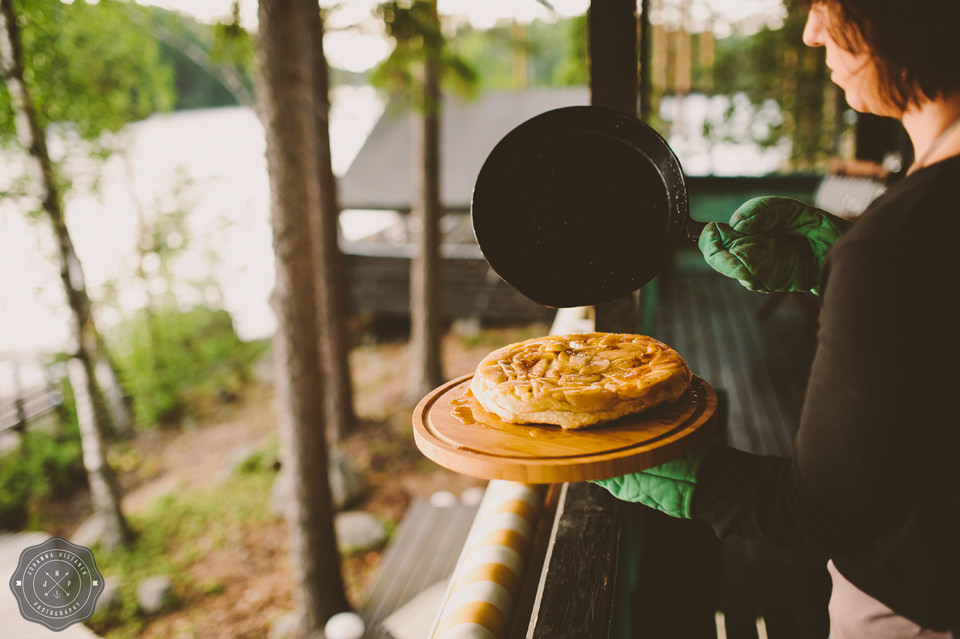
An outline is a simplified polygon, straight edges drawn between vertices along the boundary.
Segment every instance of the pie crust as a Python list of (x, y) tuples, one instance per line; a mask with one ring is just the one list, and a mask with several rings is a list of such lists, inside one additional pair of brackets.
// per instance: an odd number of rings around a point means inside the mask
[(480, 362), (471, 381), (470, 390), (482, 407), (507, 422), (554, 424), (566, 429), (584, 428), (650, 409), (658, 405), (675, 401), (685, 392), (691, 381), (691, 371), (676, 350), (651, 337), (634, 334), (593, 332), (540, 337), (508, 345), (494, 351)]

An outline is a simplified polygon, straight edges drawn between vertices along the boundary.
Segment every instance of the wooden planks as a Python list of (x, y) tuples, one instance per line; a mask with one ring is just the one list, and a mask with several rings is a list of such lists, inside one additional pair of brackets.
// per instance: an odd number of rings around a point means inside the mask
[[(681, 255), (676, 269), (659, 277), (657, 302), (652, 319), (652, 334), (675, 347), (686, 358), (694, 373), (711, 382), (724, 399), (727, 441), (730, 445), (753, 453), (772, 455), (790, 455), (798, 426), (805, 388), (816, 344), (815, 326), (810, 319), (808, 298), (803, 305), (791, 304), (763, 305), (770, 298), (746, 290), (735, 281), (714, 273), (696, 259), (684, 260)], [(829, 594), (829, 580), (825, 568), (825, 559), (807, 551), (783, 551), (764, 543), (729, 538), (721, 543), (723, 570), (719, 608), (723, 615), (727, 638), (758, 638), (758, 618), (772, 639), (812, 639), (827, 636), (826, 604)]]
[[(478, 507), (461, 503), (443, 506), (431, 504), (429, 500), (420, 499), (411, 504), (379, 564), (359, 612), (367, 625), (366, 639), (390, 639), (391, 635), (381, 624), (392, 614), (428, 588), (449, 578), (459, 557)], [(426, 610), (423, 614), (435, 616), (437, 611)]]
[(661, 276), (658, 282), (658, 297), (652, 324), (653, 334), (675, 348), (684, 356), (694, 373), (705, 379), (717, 389), (725, 389), (728, 399), (729, 443), (737, 448), (762, 454), (786, 455), (790, 453), (798, 424), (803, 395), (817, 339), (807, 315), (791, 305), (781, 303), (765, 320), (757, 316), (757, 310), (766, 297), (747, 291), (735, 281), (703, 268), (685, 267), (681, 266)]
[[(448, 319), (467, 318), (504, 322), (549, 322), (556, 311), (540, 305), (526, 298), (499, 278), (481, 257), (448, 257), (443, 262), (443, 303), (445, 315)], [(346, 254), (348, 272), (351, 311), (358, 313), (380, 314), (404, 317), (409, 313), (410, 297), (410, 258), (403, 256)]]
[(530, 639), (606, 639), (613, 611), (618, 539), (619, 503), (603, 489), (588, 483), (564, 484), (558, 501), (560, 510), (555, 514), (532, 613), (524, 636)]

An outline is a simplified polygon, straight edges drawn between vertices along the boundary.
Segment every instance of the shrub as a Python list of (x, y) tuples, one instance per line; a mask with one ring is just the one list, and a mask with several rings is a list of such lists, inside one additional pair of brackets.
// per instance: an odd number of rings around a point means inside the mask
[(197, 413), (207, 403), (235, 398), (248, 381), (252, 363), (264, 350), (264, 344), (243, 342), (236, 334), (231, 317), (226, 311), (199, 307), (185, 311), (171, 308), (148, 312), (143, 310), (119, 324), (107, 338), (127, 391), (131, 395), (138, 424), (144, 426), (179, 422), (186, 417)]
[(0, 458), (0, 530), (20, 530), (25, 526), (28, 516), (28, 503), (30, 494), (29, 479), (26, 465), (19, 453), (9, 453)]
[(28, 525), (32, 505), (41, 499), (61, 497), (69, 494), (79, 486), (85, 486), (86, 477), (83, 465), (79, 434), (75, 427), (59, 435), (38, 431), (28, 431), (20, 448), (0, 457), (0, 529), (19, 530)]

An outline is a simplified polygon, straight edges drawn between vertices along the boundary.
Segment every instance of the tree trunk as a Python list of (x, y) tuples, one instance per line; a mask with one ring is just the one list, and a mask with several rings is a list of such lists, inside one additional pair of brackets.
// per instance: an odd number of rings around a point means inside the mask
[(338, 441), (347, 434), (354, 419), (353, 394), (349, 362), (349, 342), (346, 327), (346, 262), (339, 246), (339, 218), (340, 208), (337, 191), (337, 183), (332, 166), (330, 132), (329, 70), (323, 47), (324, 27), (323, 19), (316, 0), (306, 0), (309, 19), (308, 23), (312, 46), (313, 92), (317, 150), (317, 174), (320, 202), (314, 213), (314, 227), (318, 231), (313, 233), (317, 272), (318, 316), (320, 336), (320, 349), (326, 381), (325, 391), (328, 406), (326, 431), (330, 442)]
[(639, 38), (640, 56), (638, 85), (639, 95), (639, 118), (649, 124), (652, 120), (654, 114), (651, 109), (652, 103), (653, 74), (652, 59), (652, 45), (651, 41), (652, 27), (650, 14), (651, 8), (651, 0), (640, 0), (639, 29)]
[(72, 358), (67, 363), (68, 375), (73, 391), (77, 420), (80, 432), (84, 466), (87, 472), (95, 515), (102, 529), (100, 540), (102, 547), (110, 551), (127, 543), (132, 536), (122, 511), (120, 493), (115, 474), (106, 459), (106, 449), (101, 432), (98, 428), (95, 404), (91, 390), (95, 383), (90, 372), (92, 365), (90, 361), (81, 356)]
[[(72, 369), (71, 381), (78, 398), (78, 415), (85, 398), (84, 413), (91, 433), (82, 437), (82, 451), (92, 490), (110, 473), (103, 450), (103, 441), (113, 428), (104, 396), (97, 382), (95, 367), (103, 350), (100, 338), (94, 325), (81, 264), (73, 246), (66, 224), (52, 162), (47, 149), (45, 133), (34, 108), (29, 90), (24, 78), (23, 55), (16, 12), (12, 0), (0, 0), (0, 58), (17, 123), (18, 134), (35, 165), (42, 191), (42, 206), (51, 221), (58, 248), (57, 255), (61, 278), (73, 319)], [(120, 503), (119, 492), (114, 488), (94, 495), (94, 505), (105, 526), (115, 528), (115, 533), (108, 542), (123, 543), (129, 538)]]
[(126, 391), (118, 373), (118, 369), (114, 362), (100, 333), (96, 330), (91, 316), (90, 320), (91, 332), (96, 337), (95, 366), (94, 366), (97, 382), (97, 388), (101, 393), (101, 400), (109, 415), (109, 428), (115, 433), (125, 437), (132, 436), (135, 425), (135, 419), (130, 395)]
[(318, 342), (315, 275), (310, 223), (311, 209), (318, 208), (310, 46), (303, 0), (260, 0), (259, 9), (258, 65), (260, 72), (258, 96), (260, 114), (267, 137), (266, 155), (271, 188), (271, 211), (276, 278), (273, 302), (278, 326), (274, 340), (278, 418), (284, 468), (294, 489), (288, 512), (292, 557), (303, 636), (307, 637), (320, 631), (329, 616), (348, 609), (333, 521), (333, 510), (327, 471), (327, 449), (324, 430), (325, 405)]
[[(441, 352), (443, 321), (441, 237), (439, 223), (441, 215), (440, 188), (440, 119), (442, 100), (439, 81), (440, 61), (439, 41), (425, 37), (425, 49), (423, 91), (424, 103), (421, 118), (414, 118), (416, 159), (414, 166), (415, 200), (411, 216), (414, 229), (412, 235), (417, 241), (416, 252), (411, 264), (411, 345), (412, 363), (409, 399), (416, 401), (444, 381)], [(435, 2), (430, 2), (433, 20), (439, 22)]]

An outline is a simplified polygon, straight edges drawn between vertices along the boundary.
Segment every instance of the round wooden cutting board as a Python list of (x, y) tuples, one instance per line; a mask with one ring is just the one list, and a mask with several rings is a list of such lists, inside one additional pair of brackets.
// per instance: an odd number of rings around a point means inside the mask
[(507, 423), (483, 409), (468, 391), (472, 375), (467, 375), (440, 386), (421, 400), (415, 409), (413, 422), (416, 445), (425, 456), (443, 467), (460, 473), (485, 479), (499, 479), (532, 484), (544, 484), (595, 480), (636, 472), (667, 462), (694, 448), (708, 436), (715, 423), (717, 396), (711, 385), (696, 376), (685, 394), (677, 401), (642, 413), (584, 429), (566, 430), (551, 425)]

